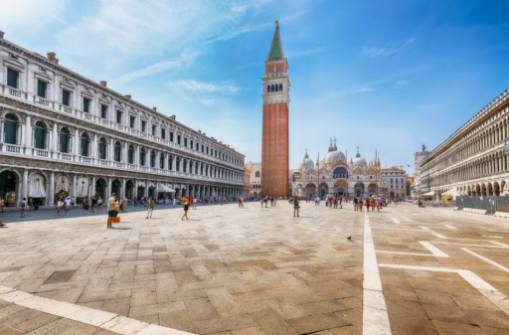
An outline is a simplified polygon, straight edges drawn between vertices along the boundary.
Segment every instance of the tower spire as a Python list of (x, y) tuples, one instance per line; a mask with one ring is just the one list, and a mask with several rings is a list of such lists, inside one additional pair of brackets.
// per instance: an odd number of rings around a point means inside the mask
[(269, 53), (267, 59), (267, 61), (275, 61), (284, 59), (284, 54), (281, 41), (280, 34), (279, 22), (277, 19), (275, 22), (275, 30), (272, 41)]

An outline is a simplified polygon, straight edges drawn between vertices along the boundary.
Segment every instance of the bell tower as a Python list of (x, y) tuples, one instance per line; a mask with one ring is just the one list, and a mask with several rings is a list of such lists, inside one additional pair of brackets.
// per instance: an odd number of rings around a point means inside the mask
[(286, 197), (289, 193), (289, 95), (290, 82), (288, 75), (288, 63), (283, 51), (280, 34), (279, 22), (275, 21), (275, 30), (268, 56), (265, 62), (265, 74), (263, 78), (263, 123), (262, 146), (262, 189), (261, 194), (277, 197)]

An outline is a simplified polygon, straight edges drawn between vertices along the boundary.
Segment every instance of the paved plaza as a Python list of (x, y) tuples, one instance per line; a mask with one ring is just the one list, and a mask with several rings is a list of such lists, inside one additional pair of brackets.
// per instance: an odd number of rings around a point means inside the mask
[(393, 205), (379, 213), (357, 213), (348, 205), (342, 210), (302, 203), (301, 218), (293, 218), (291, 205), (280, 201), (275, 208), (261, 208), (259, 203), (250, 203), (241, 209), (234, 204), (203, 207), (190, 211), (191, 221), (180, 222), (181, 209), (156, 209), (153, 220), (145, 220), (143, 211), (122, 214), (122, 223), (112, 230), (106, 230), (104, 215), (55, 219), (45, 219), (11, 223), (0, 231), (0, 334), (221, 334), (225, 335), (254, 334), (408, 334), (483, 334), (496, 335), (509, 334), (509, 225), (507, 221), (444, 209), (422, 208), (406, 204)]

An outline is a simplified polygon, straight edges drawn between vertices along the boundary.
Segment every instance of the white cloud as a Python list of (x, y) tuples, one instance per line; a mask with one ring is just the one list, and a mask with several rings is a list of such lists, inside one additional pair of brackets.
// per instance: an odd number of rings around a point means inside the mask
[(36, 34), (48, 24), (55, 22), (60, 22), (59, 16), (66, 7), (68, 0), (0, 0), (0, 30), (5, 31), (7, 39), (10, 34), (27, 35)]
[(149, 0), (144, 1), (132, 0), (101, 0), (96, 11), (69, 26), (58, 34), (60, 44), (65, 45), (68, 52), (81, 56), (96, 58), (98, 53), (104, 58), (114, 57), (118, 60), (129, 56), (150, 55), (156, 55), (169, 51), (179, 50), (185, 47), (190, 48), (197, 42), (233, 29), (244, 16), (247, 9), (246, 5), (233, 0), (221, 2), (207, 2), (196, 0), (175, 0), (171, 1)]
[(202, 82), (191, 79), (186, 80), (180, 80), (169, 84), (170, 87), (185, 90), (189, 92), (198, 93), (214, 93), (231, 94), (235, 93), (240, 89), (237, 85), (229, 83), (221, 83), (217, 84), (208, 82)]
[(134, 79), (137, 79), (167, 71), (174, 70), (178, 70), (187, 68), (195, 61), (199, 54), (198, 52), (194, 51), (184, 51), (176, 57), (171, 59), (167, 59), (150, 65), (136, 70), (132, 72), (123, 75), (111, 81), (115, 84), (122, 84), (130, 81)]
[(202, 105), (209, 106), (216, 104), (221, 97), (234, 94), (239, 91), (239, 87), (234, 82), (227, 82), (215, 83), (198, 81), (193, 79), (187, 79), (185, 80), (180, 80), (168, 83), (168, 87), (174, 95), (188, 102), (197, 102)]
[(412, 37), (407, 40), (401, 44), (397, 45), (392, 45), (380, 47), (376, 46), (366, 46), (362, 48), (362, 54), (366, 56), (371, 57), (389, 56), (394, 54), (400, 51), (415, 42), (415, 39), (416, 38)]

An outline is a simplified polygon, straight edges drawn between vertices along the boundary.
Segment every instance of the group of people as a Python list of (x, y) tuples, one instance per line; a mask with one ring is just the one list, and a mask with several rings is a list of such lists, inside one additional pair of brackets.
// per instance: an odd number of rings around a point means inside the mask
[(261, 198), (261, 203), (260, 201), (261, 207), (269, 208), (268, 207), (268, 203), (269, 205), (269, 202), (271, 207), (275, 207), (277, 204), (277, 200), (275, 197), (266, 195), (268, 196)]
[(375, 210), (379, 211), (382, 209), (383, 201), (381, 198), (372, 196), (367, 196), (363, 199), (362, 197), (355, 197), (353, 201), (354, 203), (354, 211), (362, 212), (363, 211), (363, 207), (366, 207), (366, 211), (369, 212), (370, 210), (374, 212)]

